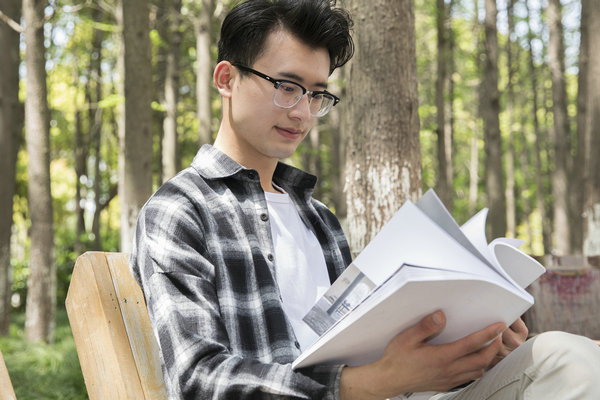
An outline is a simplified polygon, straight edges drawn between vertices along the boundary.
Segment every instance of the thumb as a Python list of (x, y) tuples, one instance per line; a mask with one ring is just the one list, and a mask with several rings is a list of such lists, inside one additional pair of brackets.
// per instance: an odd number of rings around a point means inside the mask
[(413, 342), (424, 342), (433, 336), (441, 332), (445, 326), (446, 320), (444, 313), (441, 311), (437, 311), (425, 317), (414, 326), (406, 332), (410, 331), (410, 337)]

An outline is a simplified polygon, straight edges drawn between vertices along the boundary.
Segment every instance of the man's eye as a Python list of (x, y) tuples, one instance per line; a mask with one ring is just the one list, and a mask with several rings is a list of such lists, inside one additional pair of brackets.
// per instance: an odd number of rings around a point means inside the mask
[(283, 83), (279, 87), (279, 89), (283, 91), (288, 93), (292, 93), (297, 89), (295, 86)]

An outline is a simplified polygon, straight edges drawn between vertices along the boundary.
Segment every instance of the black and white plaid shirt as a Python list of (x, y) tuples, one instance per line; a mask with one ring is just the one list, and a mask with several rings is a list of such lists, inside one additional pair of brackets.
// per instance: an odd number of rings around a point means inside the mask
[[(323, 366), (293, 371), (290, 363), (301, 353), (296, 338), (283, 310), (273, 262), (274, 254), (266, 200), (256, 171), (244, 168), (214, 147), (205, 144), (199, 151), (191, 165), (160, 188), (147, 203), (139, 214), (134, 248), (131, 258), (131, 269), (144, 292), (152, 325), (160, 346), (163, 372), (169, 398), (194, 399), (339, 399), (339, 382), (342, 366)], [(332, 282), (351, 261), (349, 247), (336, 217), (321, 203), (310, 197), (317, 178), (279, 162), (273, 180), (290, 195), (303, 220), (314, 232), (322, 247), (330, 278)]]

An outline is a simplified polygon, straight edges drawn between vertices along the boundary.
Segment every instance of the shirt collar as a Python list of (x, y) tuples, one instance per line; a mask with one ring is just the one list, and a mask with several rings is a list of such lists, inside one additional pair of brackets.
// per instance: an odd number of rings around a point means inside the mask
[[(199, 150), (193, 160), (191, 166), (202, 176), (206, 179), (220, 179), (236, 175), (241, 171), (249, 170), (232, 159), (220, 150), (210, 144), (205, 144)], [(314, 189), (317, 180), (316, 176), (307, 173), (299, 169), (281, 162), (278, 162), (273, 178), (274, 182), (283, 188), (287, 191), (300, 189), (302, 191)]]

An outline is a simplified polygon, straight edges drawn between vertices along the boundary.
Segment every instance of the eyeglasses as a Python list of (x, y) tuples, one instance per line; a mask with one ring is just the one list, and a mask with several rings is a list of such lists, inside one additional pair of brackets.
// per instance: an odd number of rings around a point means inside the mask
[(298, 104), (304, 95), (308, 93), (310, 115), (314, 117), (321, 117), (327, 114), (340, 100), (338, 97), (326, 91), (309, 91), (301, 85), (295, 82), (283, 79), (275, 79), (267, 75), (239, 63), (232, 63), (232, 65), (240, 69), (254, 74), (272, 83), (276, 89), (274, 94), (273, 101), (276, 106), (287, 109), (291, 108)]

